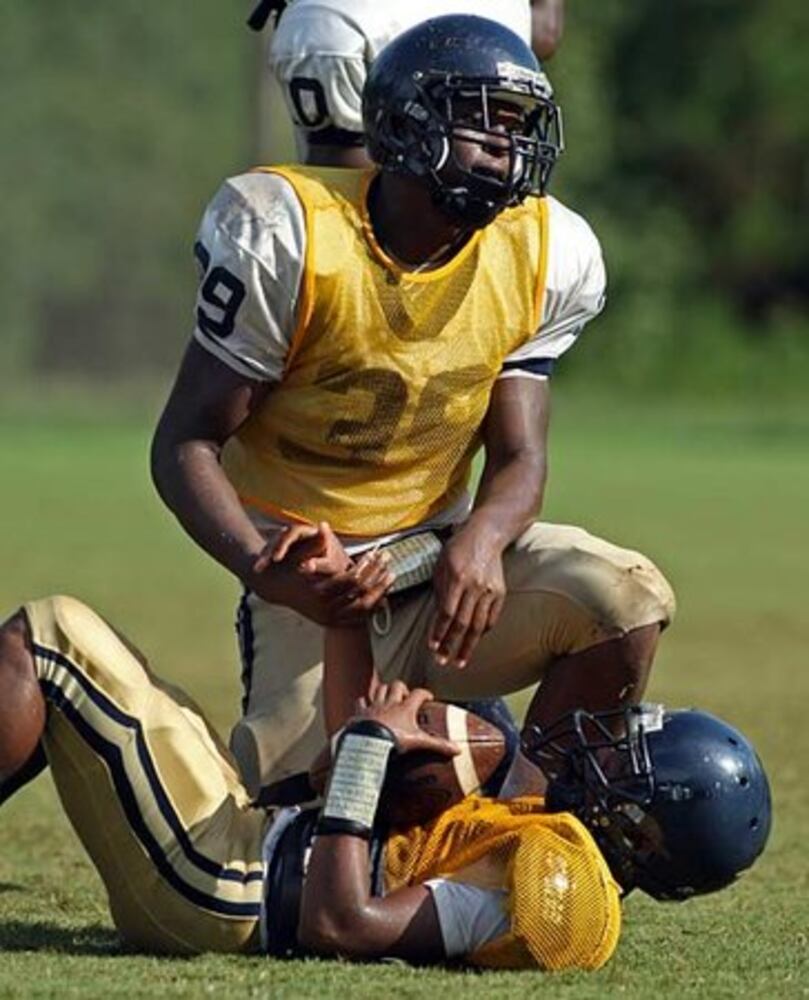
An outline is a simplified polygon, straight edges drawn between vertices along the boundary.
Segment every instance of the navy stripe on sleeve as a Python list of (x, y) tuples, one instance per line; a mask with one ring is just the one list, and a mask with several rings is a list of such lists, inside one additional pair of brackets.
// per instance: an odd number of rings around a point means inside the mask
[(502, 366), (501, 373), (512, 371), (523, 371), (527, 374), (536, 375), (540, 375), (550, 377), (554, 369), (556, 359), (552, 358), (527, 358), (522, 359), (507, 361)]

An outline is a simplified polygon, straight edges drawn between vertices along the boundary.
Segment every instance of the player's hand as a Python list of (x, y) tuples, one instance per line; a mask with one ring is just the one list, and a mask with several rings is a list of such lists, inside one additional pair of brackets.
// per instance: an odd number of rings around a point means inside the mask
[(394, 581), (383, 552), (375, 551), (366, 553), (356, 560), (351, 559), (327, 522), (316, 525), (294, 525), (286, 529), (263, 549), (253, 564), (253, 578), (250, 582), (251, 589), (272, 603), (282, 603), (323, 626), (349, 626), (359, 624), (379, 602)]
[(436, 610), (428, 635), (428, 646), (438, 664), (462, 668), (467, 665), (474, 649), (483, 634), (494, 626), (502, 610), (506, 592), (501, 550), (481, 534), (470, 529), (461, 529), (444, 547), (434, 574), (434, 589)]
[(256, 560), (253, 567), (254, 572), (262, 572), (273, 563), (281, 563), (290, 556), (301, 571), (312, 574), (334, 575), (348, 570), (352, 562), (339, 540), (327, 522), (321, 522), (317, 525), (309, 524), (298, 524), (286, 526), (280, 530), (275, 538), (269, 542)]
[(368, 697), (359, 699), (354, 719), (372, 719), (388, 727), (395, 737), (397, 749), (400, 753), (419, 751), (430, 751), (449, 758), (456, 755), (461, 751), (452, 741), (429, 734), (420, 727), (417, 719), (419, 710), (427, 702), (433, 700), (433, 693), (420, 687), (410, 691), (402, 681), (396, 680), (390, 685), (380, 683)]

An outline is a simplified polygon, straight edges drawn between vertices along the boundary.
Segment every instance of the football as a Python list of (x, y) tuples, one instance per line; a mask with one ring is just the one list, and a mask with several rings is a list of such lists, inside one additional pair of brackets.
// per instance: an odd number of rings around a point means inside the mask
[[(460, 748), (460, 753), (451, 759), (431, 752), (413, 752), (391, 759), (377, 815), (389, 827), (404, 828), (427, 822), (468, 795), (479, 791), (501, 762), (506, 751), (504, 735), (495, 725), (455, 705), (434, 701), (425, 703), (418, 713), (418, 724), (428, 733), (452, 740)], [(325, 789), (331, 764), (329, 749), (325, 747), (310, 771), (310, 781), (314, 789), (322, 794)]]

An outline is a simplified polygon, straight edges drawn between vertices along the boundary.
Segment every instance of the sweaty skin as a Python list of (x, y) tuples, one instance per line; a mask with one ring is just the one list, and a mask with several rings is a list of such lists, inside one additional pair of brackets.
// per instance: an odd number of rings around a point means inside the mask
[(485, 463), (472, 514), (444, 547), (434, 578), (436, 612), (427, 641), (439, 664), (465, 667), (482, 633), (494, 626), (501, 612), (506, 593), (501, 554), (536, 517), (542, 502), (547, 470), (546, 456), (550, 403), (549, 382), (529, 378), (512, 378), (498, 381), (495, 385), (483, 429)]
[[(378, 684), (367, 627), (359, 626), (330, 626), (325, 629), (323, 657), (323, 704), (326, 733), (329, 737), (342, 727), (355, 709), (358, 699), (372, 696)], [(281, 533), (271, 557), (276, 562), (290, 557), (296, 561), (299, 572), (311, 576), (329, 577), (339, 571), (349, 557), (327, 523), (316, 525), (292, 525)], [(371, 550), (358, 559), (356, 573), (366, 590), (367, 598), (381, 597), (394, 580), (387, 566), (387, 558), (383, 551)]]

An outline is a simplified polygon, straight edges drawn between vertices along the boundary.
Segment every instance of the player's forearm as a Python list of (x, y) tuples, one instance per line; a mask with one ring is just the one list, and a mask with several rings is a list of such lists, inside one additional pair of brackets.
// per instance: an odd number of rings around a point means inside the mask
[(367, 924), (374, 924), (373, 900), (370, 894), (369, 854), (367, 842), (358, 837), (343, 835), (319, 836), (315, 842), (303, 891), (299, 929), (299, 939), (304, 947), (323, 954), (340, 954), (349, 957), (373, 957), (379, 944), (374, 933), (369, 934)]
[(235, 492), (219, 465), (219, 448), (211, 442), (195, 441), (174, 442), (157, 432), (152, 451), (152, 477), (161, 498), (172, 511), (188, 534), (210, 555), (242, 580), (249, 579), (252, 565), (264, 546), (264, 539), (247, 517)]
[(417, 885), (401, 888), (383, 897), (372, 896), (369, 890), (370, 880), (368, 844), (360, 838), (343, 834), (316, 838), (303, 892), (298, 939), (304, 947), (324, 955), (339, 955), (353, 959), (370, 959), (384, 957), (399, 957), (411, 962), (435, 962), (445, 960), (443, 941), (430, 891), (425, 885)]
[(324, 643), (324, 667), (323, 696), (324, 714), (327, 732), (330, 736), (341, 728), (353, 713), (357, 699), (368, 695), (374, 678), (374, 672), (371, 648), (366, 627), (362, 626), (350, 628), (326, 628)]
[(472, 512), (467, 524), (479, 540), (490, 549), (502, 551), (522, 533), (538, 514), (542, 503), (547, 471), (547, 436), (550, 411), (550, 398), (547, 380), (518, 377), (498, 380), (495, 384), (483, 430), (486, 461)]
[(536, 518), (541, 508), (547, 473), (547, 467), (544, 449), (528, 448), (506, 457), (500, 456), (488, 458), (478, 490), (473, 510), (465, 526), (489, 539), (490, 543), (501, 551), (514, 541)]
[(532, 48), (539, 59), (544, 61), (551, 58), (560, 44), (564, 26), (564, 0), (532, 0)]

